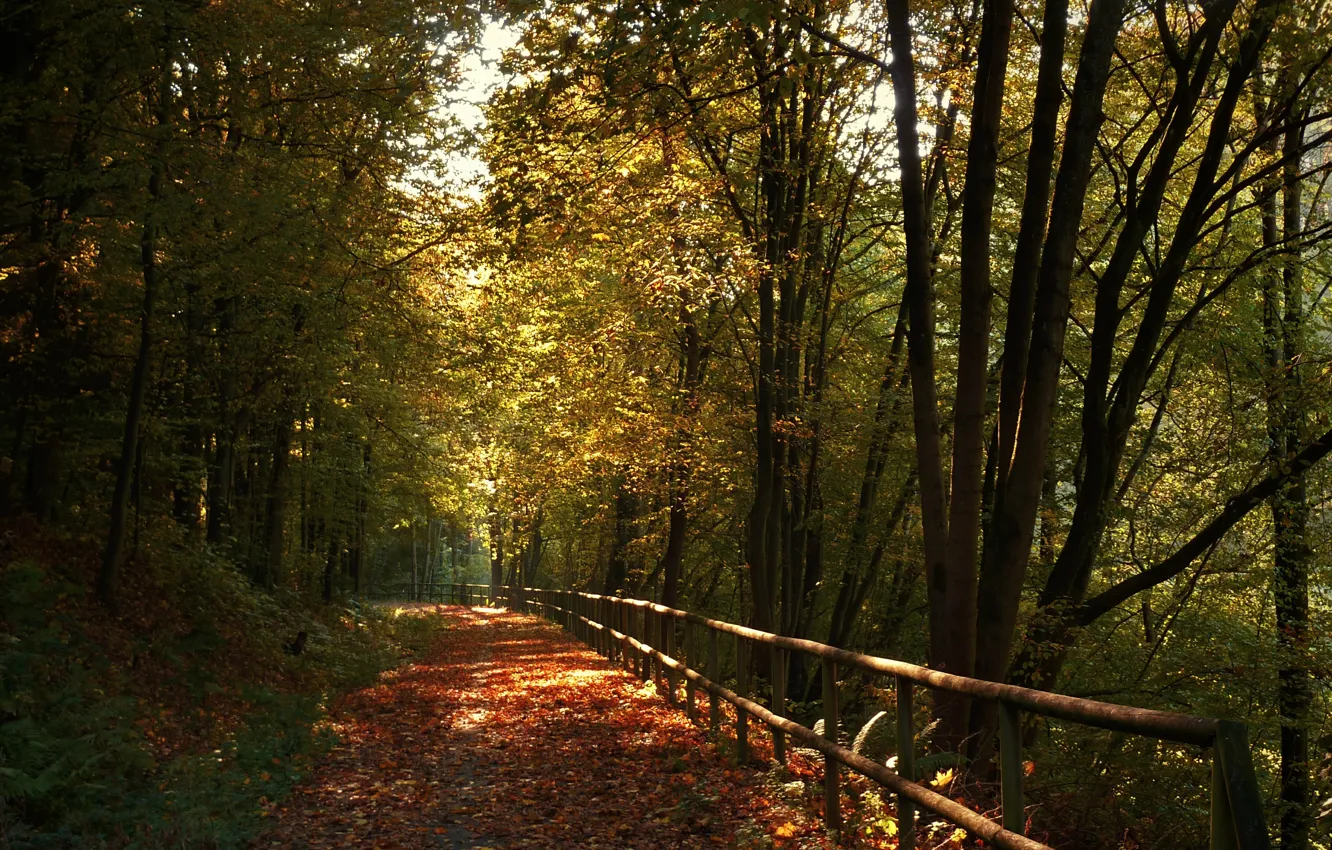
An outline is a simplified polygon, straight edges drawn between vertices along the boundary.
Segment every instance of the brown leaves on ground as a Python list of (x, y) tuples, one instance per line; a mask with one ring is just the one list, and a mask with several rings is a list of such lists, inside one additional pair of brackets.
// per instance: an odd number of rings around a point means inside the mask
[(758, 770), (733, 768), (705, 739), (704, 732), (645, 685), (545, 622), (496, 609), (449, 609), (449, 623), (426, 660), (385, 675), (379, 685), (348, 696), (333, 712), (342, 743), (275, 814), (274, 829), (254, 845), (258, 848), (543, 848), (547, 847), (640, 848), (771, 846), (823, 846), (822, 825), (810, 812), (773, 794)]
[[(183, 574), (177, 561), (178, 528), (165, 535), (153, 528), (145, 529), (132, 567), (123, 574), (117, 614), (111, 613), (88, 589), (95, 586), (103, 541), (90, 534), (65, 532), (47, 527), (28, 514), (0, 520), (0, 574), (36, 565), (51, 592), (37, 601), (35, 610), (71, 650), (62, 656), (50, 659), (47, 673), (53, 681), (64, 681), (67, 667), (90, 674), (106, 697), (132, 697), (136, 706), (134, 723), (156, 759), (164, 762), (176, 756), (213, 749), (252, 707), (241, 691), (260, 688), (283, 692), (307, 691), (309, 685), (280, 663), (282, 659), (258, 644), (253, 621), (224, 603), (235, 601), (235, 596), (221, 596), (218, 604), (192, 618), (188, 610), (200, 607), (196, 575)], [(12, 634), (14, 625), (0, 622), (0, 633)], [(195, 619), (205, 623), (209, 631), (202, 635)], [(205, 679), (211, 687), (196, 694)]]

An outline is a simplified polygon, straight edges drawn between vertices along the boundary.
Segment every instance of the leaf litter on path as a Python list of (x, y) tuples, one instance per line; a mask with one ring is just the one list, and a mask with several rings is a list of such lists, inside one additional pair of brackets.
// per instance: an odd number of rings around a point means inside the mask
[(596, 848), (827, 847), (820, 822), (804, 806), (776, 794), (760, 769), (735, 769), (682, 710), (668, 706), (650, 683), (646, 685), (542, 620), (497, 609), (441, 607), (446, 622), (425, 659), (385, 674), (377, 685), (347, 696), (334, 708), (332, 720), (341, 743), (273, 814), (274, 825), (253, 847), (298, 850), (344, 847), (468, 850), (573, 847)]

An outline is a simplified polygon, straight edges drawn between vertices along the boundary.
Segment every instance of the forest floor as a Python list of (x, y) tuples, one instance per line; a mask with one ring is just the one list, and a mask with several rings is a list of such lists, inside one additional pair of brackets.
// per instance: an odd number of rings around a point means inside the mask
[(611, 848), (735, 847), (828, 847), (816, 808), (817, 788), (782, 771), (736, 767), (682, 710), (668, 706), (651, 683), (644, 684), (543, 620), (497, 609), (441, 607), (446, 624), (423, 659), (383, 675), (377, 685), (346, 696), (332, 710), (331, 721), (340, 743), (274, 812), (272, 828), (253, 844), (255, 848), (443, 848), (447, 850), (556, 847)]

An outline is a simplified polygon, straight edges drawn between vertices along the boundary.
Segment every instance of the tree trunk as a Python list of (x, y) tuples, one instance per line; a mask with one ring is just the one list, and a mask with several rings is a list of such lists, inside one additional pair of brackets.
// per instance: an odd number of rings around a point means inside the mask
[(186, 339), (185, 371), (181, 380), (181, 410), (187, 419), (181, 435), (177, 476), (173, 489), (173, 515), (176, 521), (196, 535), (200, 527), (201, 496), (200, 480), (205, 470), (203, 417), (196, 388), (201, 376), (203, 361), (203, 346), (204, 324), (198, 305), (199, 287), (196, 282), (185, 286), (186, 301), (185, 316)]
[(217, 444), (208, 481), (206, 539), (208, 543), (219, 543), (231, 530), (232, 499), (235, 470), (235, 447), (239, 428), (237, 415), (232, 409), (235, 392), (233, 371), (225, 363), (229, 348), (229, 337), (235, 326), (237, 302), (235, 296), (219, 300), (217, 307), (217, 329), (222, 355), (221, 384), (218, 398), (220, 426), (215, 436)]
[(687, 527), (687, 512), (686, 505), (688, 494), (687, 469), (683, 459), (672, 465), (667, 542), (661, 565), (663, 580), (662, 605), (674, 608), (679, 606), (679, 588)]
[(8, 474), (0, 487), (0, 516), (8, 516), (13, 509), (22, 450), (26, 435), (26, 427), (28, 411), (27, 405), (20, 402), (17, 409), (14, 437), (9, 454), (10, 466)]
[(418, 580), (419, 582), (419, 577), (417, 551), (417, 542), (415, 534), (415, 527), (414, 522), (410, 524), (411, 538), (411, 586), (410, 599), (417, 601), (420, 597)]
[[(998, 148), (1013, 10), (1013, 0), (990, 0), (984, 4), (973, 99), (972, 122), (966, 169), (966, 187), (960, 235), (960, 318), (950, 494), (944, 567), (946, 588), (943, 598), (942, 645), (931, 649), (939, 668), (967, 677), (974, 672), (976, 653), (978, 558), (983, 503), (991, 312), (990, 243), (997, 170)], [(962, 695), (938, 695), (934, 703), (946, 740), (960, 741), (968, 729), (970, 700)]]
[(949, 641), (945, 613), (949, 587), (946, 569), (947, 487), (942, 468), (941, 434), (935, 368), (935, 324), (931, 264), (930, 216), (919, 149), (916, 80), (909, 10), (906, 0), (886, 0), (893, 60), (891, 71), (906, 245), (906, 286), (904, 297), (908, 307), (907, 359), (912, 388), (914, 433), (916, 445), (929, 606), (930, 663), (937, 668), (948, 662), (942, 651)]
[(367, 435), (363, 446), (361, 474), (357, 483), (353, 536), (353, 540), (348, 563), (353, 593), (359, 594), (365, 565), (367, 534), (368, 495), (371, 471), (372, 451), (371, 435)]
[(679, 316), (683, 338), (681, 386), (682, 397), (681, 424), (677, 429), (674, 449), (676, 456), (670, 466), (668, 486), (669, 510), (667, 543), (660, 567), (663, 577), (662, 605), (677, 608), (688, 522), (689, 475), (690, 471), (689, 453), (692, 449), (694, 421), (697, 415), (699, 402), (698, 394), (706, 355), (703, 349), (699, 328), (694, 312), (682, 293), (680, 297)]
[(292, 422), (285, 416), (280, 419), (275, 432), (274, 452), (266, 503), (266, 513), (264, 559), (259, 578), (262, 584), (271, 591), (281, 581), (288, 502), (290, 456), (292, 439)]
[(173, 48), (170, 43), (172, 36), (167, 32), (167, 45), (163, 51), (156, 107), (159, 138), (155, 146), (148, 188), (149, 204), (141, 234), (140, 255), (143, 292), (140, 315), (140, 340), (131, 378), (130, 392), (110, 513), (110, 526), (97, 583), (98, 597), (109, 607), (114, 608), (119, 585), (135, 461), (138, 454), (141, 426), (150, 376), (152, 351), (154, 343), (153, 324), (159, 279), (157, 256), (158, 221), (156, 208), (163, 194), (167, 145), (169, 99), (171, 95), (170, 61)]
[(633, 539), (633, 526), (637, 508), (637, 500), (626, 482), (622, 481), (618, 484), (615, 501), (614, 535), (602, 594), (609, 596), (615, 596), (625, 588), (630, 566), (626, 549)]
[(1006, 488), (1014, 452), (1027, 370), (1035, 305), (1037, 279), (1049, 208), (1051, 179), (1054, 169), (1060, 113), (1063, 99), (1063, 72), (1068, 21), (1068, 0), (1048, 0), (1044, 9), (1039, 60), (1022, 210), (1018, 238), (1014, 251), (1005, 333), (1000, 387), (996, 492)]
[[(1280, 720), (1280, 829), (1282, 850), (1308, 850), (1312, 819), (1308, 731), (1313, 692), (1309, 658), (1309, 574), (1312, 551), (1307, 538), (1309, 507), (1304, 475), (1292, 475), (1270, 499), (1274, 548), (1274, 591), (1278, 647), (1278, 713)], [(1301, 330), (1303, 307), (1299, 256), (1288, 257), (1280, 271), (1272, 270), (1263, 275), (1264, 345), (1267, 363), (1268, 399), (1267, 410), (1268, 430), (1274, 471), (1287, 464), (1303, 438), (1305, 419), (1299, 363), (1303, 350)], [(1298, 155), (1285, 165), (1281, 231), (1289, 240), (1301, 230), (1300, 161)], [(1275, 187), (1263, 200), (1263, 236), (1265, 246), (1276, 247), (1279, 241)], [(1297, 128), (1286, 131), (1285, 149), (1299, 151), (1302, 132)]]
[(829, 628), (829, 644), (846, 649), (853, 633), (856, 621), (870, 590), (875, 583), (884, 554), (887, 540), (903, 522), (909, 501), (915, 490), (915, 474), (909, 474), (894, 504), (884, 528), (883, 537), (876, 546), (863, 576), (858, 572), (844, 571), (839, 587)]
[(332, 536), (329, 541), (326, 560), (323, 573), (322, 592), (323, 601), (327, 604), (331, 604), (333, 597), (333, 589), (337, 567), (341, 557), (341, 547), (336, 536)]
[(490, 578), (492, 586), (497, 587), (504, 584), (504, 575), (503, 571), (504, 559), (504, 545), (503, 524), (499, 510), (497, 508), (491, 512), (490, 521), (490, 534), (492, 547), (490, 563)]
[(54, 518), (64, 468), (64, 442), (58, 427), (34, 440), (29, 450), (26, 485), (28, 509), (42, 522), (49, 522)]
[[(1152, 227), (1175, 160), (1198, 112), (1198, 99), (1211, 78), (1210, 73), (1236, 5), (1228, 1), (1211, 7), (1199, 33), (1192, 72), (1185, 66), (1176, 67), (1179, 78), (1171, 103), (1171, 116), (1150, 171), (1139, 188), (1138, 201), (1120, 233), (1111, 260), (1099, 280), (1091, 361), (1085, 383), (1083, 412), (1083, 472), (1072, 520), (1062, 549), (1038, 599), (1038, 611), (1024, 646), (1011, 669), (1012, 677), (1030, 687), (1049, 687), (1065, 660), (1074, 621), (1100, 615), (1101, 605), (1139, 582), (1151, 582), (1147, 574), (1136, 576), (1079, 608), (1089, 585), (1129, 433), (1137, 418), (1142, 394), (1161, 358), (1158, 343), (1169, 316), (1176, 289), (1204, 225), (1212, 213), (1219, 184), (1216, 179), (1230, 145), (1232, 125), (1237, 106), (1256, 69), (1260, 49), (1272, 31), (1276, 0), (1262, 0), (1253, 8), (1210, 119), (1205, 144), (1165, 257), (1154, 268), (1136, 335), (1114, 383), (1110, 384), (1111, 361), (1118, 358), (1117, 327), (1124, 314), (1118, 296), (1141, 248), (1143, 237)], [(1233, 499), (1219, 517), (1173, 556), (1147, 573), (1158, 575), (1186, 562), (1196, 545), (1226, 531), (1247, 510)]]
[[(1049, 226), (1036, 279), (1031, 339), (1012, 464), (1000, 463), (993, 518), (982, 563), (978, 594), (975, 675), (995, 681), (1003, 676), (1011, 648), (1044, 479), (1070, 305), (1069, 292), (1074, 257), (1099, 129), (1104, 118), (1103, 103), (1115, 41), (1122, 23), (1123, 0), (1094, 0), (1089, 15), (1065, 130), (1065, 142), (1056, 178)], [(990, 701), (974, 702), (970, 730), (989, 729), (996, 711)], [(1046, 45), (1054, 47), (1059, 39), (1049, 39)], [(1023, 223), (1037, 226), (1034, 216)], [(1059, 109), (1057, 101), (1044, 106)]]

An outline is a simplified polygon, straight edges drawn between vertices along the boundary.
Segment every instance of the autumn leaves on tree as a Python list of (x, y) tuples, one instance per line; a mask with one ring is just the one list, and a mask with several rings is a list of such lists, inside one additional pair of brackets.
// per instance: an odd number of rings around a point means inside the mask
[[(1309, 664), (1308, 477), (1331, 449), (1326, 390), (1308, 382), (1310, 325), (1327, 326), (1308, 271), (1324, 268), (1326, 167), (1327, 18), (1287, 3), (1134, 6), (1109, 0), (1074, 8), (1057, 0), (1030, 8), (1002, 0), (971, 5), (786, 3), (550, 10), (528, 21), (512, 67), (529, 77), (493, 109), (493, 211), (523, 229), (512, 274), (574, 275), (597, 292), (598, 350), (613, 347), (622, 359), (585, 378), (658, 406), (622, 454), (594, 426), (584, 432), (585, 496), (522, 484), (561, 529), (596, 529), (604, 543), (585, 555), (571, 539), (554, 574), (578, 585), (641, 590), (622, 579), (630, 527), (672, 563), (681, 516), (694, 532), (683, 597), (713, 607), (727, 589), (754, 627), (843, 644), (866, 638), (887, 649), (917, 646), (933, 666), (963, 675), (1055, 688), (1085, 634), (1103, 634), (1107, 616), (1141, 608), (1149, 672), (1164, 629), (1178, 629), (1195, 584), (1270, 538), (1277, 563), (1247, 575), (1274, 594), (1279, 653), (1286, 844), (1308, 842), (1309, 714), (1317, 699)], [(958, 699), (937, 704), (939, 743), (980, 756), (990, 744), (995, 706)], [(692, 414), (689, 451), (690, 507), (676, 500), (681, 442), (653, 429), (673, 406), (654, 397), (667, 388)], [(720, 316), (701, 383), (688, 355), (696, 314), (671, 309), (664, 287)], [(590, 399), (576, 413), (623, 429), (622, 407)], [(1269, 407), (1269, 424), (1230, 420), (1237, 404)], [(1228, 433), (1224, 463), (1202, 462), (1216, 428)], [(549, 343), (580, 351), (588, 337), (549, 329)], [(924, 643), (907, 636), (914, 604), (925, 610)], [(683, 198), (662, 192), (663, 173), (695, 187)], [(604, 463), (636, 470), (608, 490)], [(738, 552), (716, 552), (717, 527), (729, 528)], [(1254, 521), (1266, 505), (1277, 522), (1271, 539)], [(1151, 608), (1152, 593), (1176, 599), (1166, 619)], [(1164, 487), (1181, 505), (1148, 508)], [(693, 248), (694, 274), (680, 272), (679, 257)], [(648, 185), (664, 210), (639, 200)]]
[[(1277, 0), (1185, 2), (747, 2), (477, 7), (423, 3), (153, 2), (28, 4), (0, 22), (3, 244), (0, 504), (52, 527), (95, 533), (102, 556), (97, 593), (112, 606), (148, 550), (209, 548), (264, 590), (328, 602), (381, 583), (452, 579), (569, 587), (640, 597), (976, 677), (1248, 720), (1273, 767), (1283, 848), (1310, 848), (1327, 769), (1328, 455), (1332, 450), (1329, 145), (1332, 140), (1332, 20), (1324, 7)], [(992, 703), (939, 700), (930, 745), (986, 762), (996, 721)], [(484, 127), (460, 128), (452, 114), (467, 56), (483, 32), (513, 38), (492, 76)], [(820, 672), (795, 660), (786, 678), (793, 701), (820, 699)], [(447, 171), (465, 149), (483, 162), (487, 177), (462, 187)], [(1159, 825), (1163, 803), (1145, 803), (1132, 816)]]

